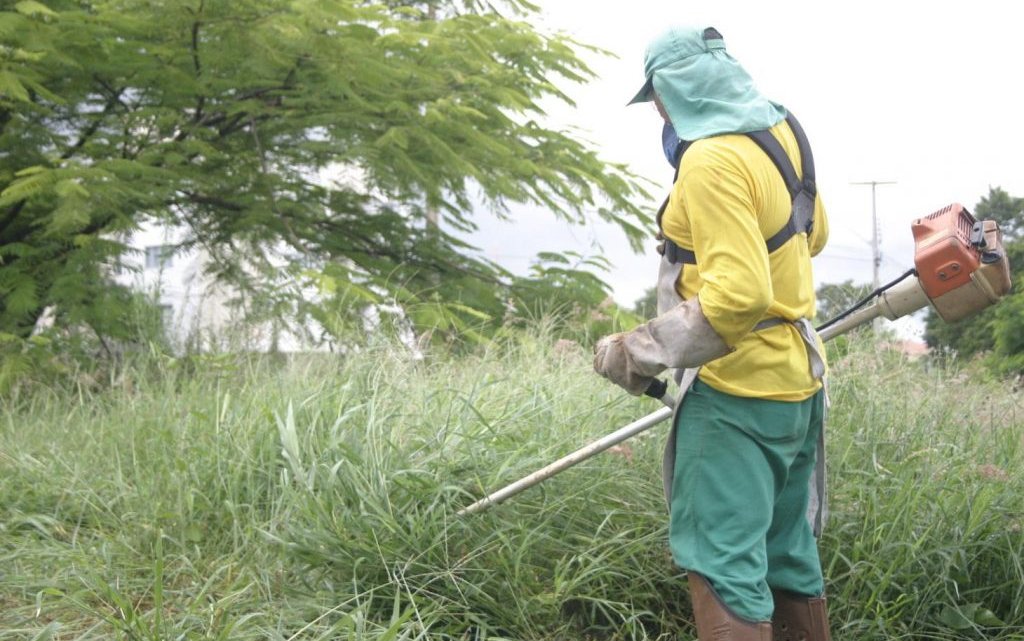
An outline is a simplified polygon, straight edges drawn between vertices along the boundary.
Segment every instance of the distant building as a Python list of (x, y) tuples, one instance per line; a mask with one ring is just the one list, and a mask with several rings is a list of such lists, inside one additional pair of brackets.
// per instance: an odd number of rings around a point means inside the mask
[[(205, 250), (174, 251), (184, 239), (184, 231), (164, 226), (147, 225), (130, 237), (128, 244), (132, 249), (121, 258), (124, 267), (113, 276), (117, 282), (150, 296), (159, 307), (168, 338), (175, 349), (222, 350), (226, 349), (265, 352), (328, 351), (331, 347), (322, 328), (312, 321), (297, 329), (282, 322), (251, 322), (246, 313), (246, 305), (239, 292), (214, 280), (207, 272), (212, 260)], [(306, 291), (305, 295), (316, 297), (316, 291)]]
[[(174, 251), (185, 238), (185, 231), (164, 226), (148, 225), (132, 235), (128, 242), (132, 249), (121, 258), (124, 268), (114, 275), (116, 281), (150, 297), (159, 307), (168, 339), (175, 350), (280, 352), (345, 351), (347, 347), (339, 344), (316, 321), (308, 320), (301, 326), (280, 321), (253, 322), (248, 316), (245, 302), (234, 288), (217, 282), (208, 272), (213, 260), (205, 250)], [(423, 355), (409, 321), (400, 306), (392, 304), (367, 305), (362, 314), (364, 332), (372, 335), (385, 323), (394, 323), (398, 339), (409, 349), (412, 359), (422, 359)], [(287, 284), (306, 300), (317, 301), (320, 293), (293, 280)], [(282, 267), (289, 262), (282, 253), (277, 257)]]
[[(245, 302), (238, 291), (214, 280), (208, 273), (213, 258), (204, 250), (174, 251), (186, 238), (186, 230), (151, 224), (132, 234), (128, 244), (134, 249), (121, 259), (127, 268), (114, 276), (118, 282), (151, 296), (159, 306), (173, 346), (177, 349), (271, 351), (291, 352), (306, 351), (345, 351), (347, 346), (335, 344), (322, 326), (311, 320), (299, 328), (281, 321), (253, 323), (247, 316)], [(409, 321), (401, 307), (394, 304), (369, 305), (362, 310), (363, 330), (372, 335), (385, 323), (393, 322), (400, 341), (409, 348), (413, 358), (423, 358)], [(361, 191), (365, 182), (364, 172), (358, 168), (335, 164), (317, 171), (310, 179), (325, 187)], [(304, 287), (293, 279), (281, 286), (292, 288), (304, 299), (316, 302), (321, 294), (313, 287)], [(297, 258), (281, 251), (276, 257), (281, 268)]]
[(899, 340), (885, 343), (883, 347), (888, 350), (898, 352), (902, 354), (909, 360), (916, 360), (929, 354), (931, 350), (926, 343), (920, 341), (910, 340)]

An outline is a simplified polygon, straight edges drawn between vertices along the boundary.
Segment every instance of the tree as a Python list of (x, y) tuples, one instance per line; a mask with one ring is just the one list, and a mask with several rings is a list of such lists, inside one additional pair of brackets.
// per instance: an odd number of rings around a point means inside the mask
[(657, 316), (657, 287), (651, 287), (646, 289), (643, 295), (634, 302), (633, 312), (641, 318), (650, 320)]
[(996, 220), (999, 224), (1005, 240), (1013, 242), (1024, 237), (1024, 197), (1012, 197), (1004, 190), (998, 187), (990, 187), (989, 194), (981, 199), (974, 209), (973, 215), (979, 220)]
[(1024, 333), (1024, 295), (1019, 291), (1024, 273), (1024, 198), (1010, 197), (1003, 189), (990, 187), (989, 194), (980, 201), (974, 209), (974, 215), (978, 220), (991, 219), (999, 221), (1003, 236), (1003, 243), (1010, 261), (1015, 290), (1004, 300), (974, 316), (951, 324), (943, 322), (934, 311), (930, 309), (926, 320), (925, 339), (930, 346), (952, 351), (964, 358), (983, 353), (991, 353), (993, 366), (1000, 371), (1024, 371), (1024, 343), (1019, 339)]
[(850, 308), (868, 295), (872, 290), (871, 284), (856, 284), (849, 279), (838, 284), (830, 283), (823, 284), (816, 290), (817, 310), (817, 319), (819, 323), (829, 320)]
[[(537, 9), (523, 0), (364, 3), (353, 0), (268, 0), (153, 2), (142, 0), (23, 0), (0, 11), (0, 212), (0, 335), (26, 337), (46, 307), (55, 307), (58, 323), (87, 325), (100, 334), (117, 335), (128, 297), (106, 275), (123, 260), (125, 235), (145, 221), (158, 221), (189, 230), (178, 250), (201, 246), (215, 259), (215, 274), (248, 295), (270, 300), (290, 295), (270, 254), (276, 247), (321, 261), (324, 292), (350, 300), (441, 301), (455, 312), (499, 318), (515, 279), (450, 233), (472, 229), (479, 203), (501, 216), (510, 202), (539, 203), (566, 221), (583, 222), (590, 212), (618, 224), (637, 247), (649, 218), (633, 202), (643, 193), (625, 168), (607, 164), (581, 142), (541, 124), (543, 99), (569, 100), (556, 83), (582, 81), (592, 74), (576, 54), (581, 46), (565, 37), (540, 33), (521, 19)], [(330, 184), (317, 176), (341, 168), (349, 178)], [(441, 229), (424, 223), (436, 212), (444, 219)]]

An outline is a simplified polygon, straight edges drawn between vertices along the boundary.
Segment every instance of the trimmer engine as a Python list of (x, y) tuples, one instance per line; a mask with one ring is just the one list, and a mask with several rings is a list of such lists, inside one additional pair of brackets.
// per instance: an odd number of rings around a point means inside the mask
[(824, 341), (846, 332), (878, 317), (894, 320), (912, 313), (931, 304), (944, 321), (953, 322), (973, 315), (994, 304), (1009, 292), (1011, 286), (1010, 267), (1001, 240), (1001, 234), (995, 221), (977, 221), (962, 205), (954, 203), (928, 216), (915, 220), (911, 226), (915, 242), (915, 268), (896, 281), (874, 292), (870, 298), (819, 327), (819, 334)]
[(1011, 285), (1010, 268), (1001, 240), (1001, 234), (995, 221), (977, 221), (962, 205), (954, 203), (928, 216), (915, 220), (911, 226), (915, 242), (915, 265), (920, 285), (940, 317), (947, 323), (963, 319), (993, 304), (1009, 292)]

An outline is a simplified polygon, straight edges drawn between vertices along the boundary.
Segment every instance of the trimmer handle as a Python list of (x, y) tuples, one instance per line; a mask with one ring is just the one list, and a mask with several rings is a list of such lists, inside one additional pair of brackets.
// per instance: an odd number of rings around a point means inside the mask
[(668, 381), (657, 379), (653, 379), (649, 386), (644, 392), (645, 395), (657, 400), (661, 400), (666, 395), (668, 388)]

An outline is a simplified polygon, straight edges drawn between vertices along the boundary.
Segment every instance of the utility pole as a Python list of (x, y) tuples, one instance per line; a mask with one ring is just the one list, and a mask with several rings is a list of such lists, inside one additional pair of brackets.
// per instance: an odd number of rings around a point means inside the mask
[(874, 190), (881, 184), (896, 184), (896, 180), (869, 180), (864, 182), (852, 182), (849, 184), (867, 184), (871, 185), (871, 263), (873, 266), (873, 273), (871, 279), (871, 290), (877, 290), (883, 284), (879, 277), (879, 268), (882, 267), (882, 231), (879, 227), (879, 221), (878, 202), (874, 194)]
[[(872, 291), (877, 290), (880, 286), (880, 267), (882, 259), (880, 244), (881, 240), (880, 226), (878, 222), (877, 211), (876, 189), (878, 185), (891, 185), (897, 183), (894, 181), (866, 181), (862, 182), (852, 182), (851, 185), (871, 185), (872, 215), (872, 238), (873, 272)], [(880, 319), (875, 319), (873, 327), (876, 332), (880, 329)]]
[[(427, 204), (425, 209), (426, 223), (426, 229), (427, 233), (435, 236), (438, 235), (440, 222), (440, 214), (437, 207)], [(437, 8), (435, 3), (431, 3), (428, 8), (426, 18), (429, 22), (434, 23), (437, 21)]]

